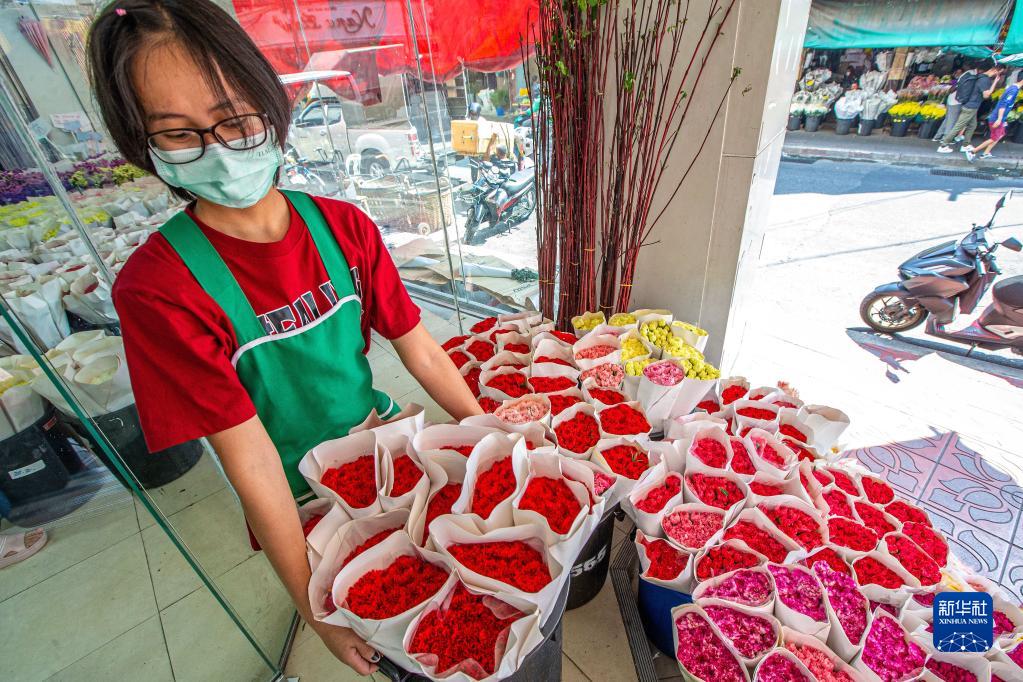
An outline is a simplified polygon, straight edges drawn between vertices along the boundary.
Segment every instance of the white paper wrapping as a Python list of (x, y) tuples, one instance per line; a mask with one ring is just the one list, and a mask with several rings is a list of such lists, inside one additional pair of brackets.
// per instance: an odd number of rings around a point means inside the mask
[[(694, 601), (699, 602), (705, 599), (712, 598), (721, 599), (729, 603), (735, 603), (748, 609), (753, 613), (773, 616), (776, 594), (773, 577), (763, 566), (747, 569), (741, 569), (729, 572), (701, 582), (693, 588), (692, 594)], [(732, 580), (740, 573), (746, 572), (756, 573), (765, 577), (770, 587), (770, 593), (766, 601), (760, 604), (751, 604), (718, 595), (711, 596), (722, 584)]]
[(816, 679), (804, 665), (790, 652), (787, 649), (778, 647), (768, 652), (763, 656), (755, 667), (753, 677), (754, 680), (760, 680), (761, 670), (764, 666), (765, 661), (769, 658), (780, 657), (792, 662), (802, 675), (802, 679), (793, 679), (785, 681), (787, 682), (814, 682)]
[[(637, 527), (648, 536), (661, 537), (662, 531), (660, 522), (665, 510), (671, 509), (682, 502), (683, 493), (681, 488), (682, 478), (681, 473), (669, 471), (663, 461), (649, 469), (640, 478), (628, 496), (622, 501), (623, 507), (634, 521)], [(669, 477), (677, 481), (679, 485), (679, 492), (669, 498), (661, 508), (653, 512), (644, 511), (635, 505), (642, 503), (652, 491), (665, 485)]]
[(313, 448), (299, 462), (298, 469), (314, 492), (318, 497), (330, 499), (338, 503), (348, 515), (355, 519), (376, 515), (382, 511), (380, 500), (376, 499), (366, 507), (354, 507), (337, 493), (320, 482), (325, 472), (330, 469), (338, 467), (368, 455), (374, 457), (375, 489), (378, 493), (383, 485), (380, 460), (384, 450), (377, 440), (376, 434), (372, 430), (353, 433), (338, 439), (330, 440)]
[(311, 570), (315, 570), (323, 558), (324, 553), (330, 541), (341, 527), (352, 520), (342, 508), (331, 500), (315, 498), (301, 506), (299, 511), (300, 519), (304, 524), (310, 517), (316, 514), (322, 514), (323, 516), (306, 538), (307, 552)]
[(528, 474), (525, 440), (502, 433), (493, 433), (486, 436), (479, 442), (466, 462), (466, 470), (460, 497), (453, 503), (452, 510), (453, 514), (474, 514), (472, 503), (478, 476), (490, 470), (496, 463), (511, 457), (512, 473), (515, 480), (515, 488), (503, 501), (497, 504), (486, 519), (476, 513), (476, 524), (486, 531), (509, 527), (513, 524), (512, 504)]
[(848, 415), (838, 409), (821, 405), (804, 405), (800, 409), (798, 414), (803, 421), (814, 430), (814, 447), (823, 452), (830, 450), (849, 426), (850, 422)]
[[(706, 615), (702, 608), (695, 604), (683, 604), (671, 610), (673, 642), (674, 649), (678, 651), (680, 646), (678, 630), (676, 623), (683, 614), (691, 611), (697, 613), (709, 626), (716, 636), (735, 658), (744, 680), (748, 681), (750, 677), (746, 666), (741, 663), (742, 658), (717, 627)], [(695, 676), (688, 672), (680, 661), (679, 666), (685, 679), (700, 682), (716, 682), (716, 680), (707, 680)], [(683, 641), (682, 646), (688, 646)]]
[(652, 542), (661, 538), (646, 535), (641, 530), (637, 530), (635, 541), (636, 549), (640, 563), (640, 578), (652, 584), (681, 593), (690, 593), (694, 585), (694, 555), (690, 552), (679, 549), (674, 545), (670, 546), (688, 558), (685, 567), (675, 578), (670, 580), (653, 577), (648, 574), (651, 564), (644, 542)]
[(729, 639), (723, 630), (718, 628), (723, 637), (733, 645), (742, 662), (751, 670), (769, 653), (771, 649), (780, 645), (782, 632), (782, 625), (774, 616), (760, 612), (755, 609), (747, 607), (725, 600), (714, 598), (703, 598), (696, 602), (705, 612), (708, 607), (718, 606), (726, 608), (752, 618), (757, 618), (769, 623), (775, 634), (775, 640), (773, 646), (749, 658), (742, 654), (733, 641)]

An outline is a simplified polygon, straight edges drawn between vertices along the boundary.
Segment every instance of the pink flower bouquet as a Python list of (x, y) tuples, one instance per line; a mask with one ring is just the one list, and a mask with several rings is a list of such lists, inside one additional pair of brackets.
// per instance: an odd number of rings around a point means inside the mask
[(813, 571), (823, 586), (828, 607), (831, 629), (827, 643), (835, 653), (845, 660), (851, 660), (860, 649), (868, 625), (869, 603), (852, 577), (834, 570), (825, 562), (819, 562), (813, 566)]
[(691, 603), (672, 610), (672, 618), (675, 625), (674, 637), (677, 660), (683, 672), (699, 681), (708, 682), (748, 682), (749, 677), (737, 654), (712, 624), (701, 608)]
[(697, 586), (693, 593), (694, 600), (713, 599), (725, 601), (745, 607), (753, 612), (769, 615), (773, 614), (775, 595), (773, 580), (764, 567), (738, 570), (721, 575), (704, 582)]
[(873, 620), (867, 634), (862, 651), (854, 660), (853, 665), (865, 673), (870, 673), (875, 678), (885, 682), (900, 682), (912, 678), (923, 670), (926, 659), (925, 651), (910, 639), (907, 633), (896, 619), (884, 611), (878, 610), (873, 613)]
[(660, 526), (668, 541), (680, 548), (691, 551), (698, 551), (703, 549), (709, 540), (723, 529), (725, 521), (725, 513), (718, 509), (698, 503), (679, 504), (662, 517)]
[(860, 682), (863, 676), (854, 669), (818, 639), (783, 627), (782, 636), (785, 648), (791, 653), (811, 672), (818, 682)]
[(775, 608), (775, 615), (785, 625), (798, 631), (826, 640), (830, 629), (830, 623), (825, 604), (823, 587), (813, 572), (799, 565), (788, 565), (768, 564), (767, 567), (775, 582), (777, 593)]
[(751, 609), (743, 607), (721, 600), (711, 598), (702, 599), (697, 602), (725, 638), (739, 654), (746, 665), (754, 665), (765, 655), (779, 644), (781, 637), (781, 625), (773, 616), (759, 614)]
[(814, 682), (814, 678), (807, 668), (790, 652), (780, 648), (774, 650), (765, 657), (756, 668), (755, 677), (755, 682)]

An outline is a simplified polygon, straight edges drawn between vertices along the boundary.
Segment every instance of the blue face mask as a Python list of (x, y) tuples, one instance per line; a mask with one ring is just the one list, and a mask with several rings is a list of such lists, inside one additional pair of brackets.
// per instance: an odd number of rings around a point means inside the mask
[[(273, 185), (277, 170), (283, 163), (283, 156), (275, 132), (271, 130), (263, 144), (248, 150), (233, 150), (217, 143), (207, 145), (205, 152), (198, 160), (179, 164), (167, 163), (159, 158), (150, 150), (150, 155), (158, 175), (171, 186), (181, 188), (212, 203), (233, 208), (246, 208), (255, 204), (265, 196)], [(195, 153), (191, 149), (161, 152), (166, 158), (187, 158)]]

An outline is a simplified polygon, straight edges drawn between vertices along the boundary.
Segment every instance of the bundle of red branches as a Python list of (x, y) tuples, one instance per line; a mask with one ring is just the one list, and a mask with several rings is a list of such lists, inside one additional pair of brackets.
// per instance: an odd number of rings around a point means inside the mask
[[(542, 312), (566, 329), (573, 314), (600, 309), (606, 313), (628, 309), (639, 250), (646, 243), (669, 202), (676, 196), (710, 136), (717, 114), (706, 123), (685, 125), (696, 93), (711, 87), (719, 113), (740, 70), (735, 68), (726, 83), (713, 83), (704, 77), (705, 67), (737, 0), (712, 0), (706, 16), (691, 16), (687, 0), (539, 0), (539, 15), (528, 41), (534, 46), (540, 84), (540, 102), (533, 123), (538, 210), (537, 221), (538, 266)], [(702, 139), (681, 177), (665, 177), (665, 168), (680, 136)], [(670, 188), (668, 201), (655, 212), (652, 200), (664, 181)]]

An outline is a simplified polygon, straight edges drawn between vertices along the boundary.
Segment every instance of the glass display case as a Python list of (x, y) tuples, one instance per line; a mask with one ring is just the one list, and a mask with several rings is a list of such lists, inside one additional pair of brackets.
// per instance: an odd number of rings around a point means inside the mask
[[(44, 529), (47, 541), (38, 555), (0, 571), (0, 622), (12, 623), (0, 638), (0, 677), (7, 679), (86, 678), (100, 670), (114, 679), (209, 679), (272, 679), (281, 672), (298, 622), (290, 601), (263, 554), (252, 550), (240, 505), (211, 448), (197, 440), (152, 454), (145, 445), (128, 377), (110, 288), (131, 252), (183, 205), (161, 183), (120, 158), (104, 130), (87, 84), (85, 48), (90, 23), (105, 2), (0, 3), (0, 447), (0, 534)], [(346, 0), (217, 0), (244, 27), (277, 70), (293, 101), (280, 186), (355, 203), (374, 220), (412, 296), (458, 326), (463, 312), (487, 313), (537, 307), (535, 216), (525, 62), (519, 38), (523, 18), (478, 17), (493, 30), (458, 36), (458, 24), (474, 6), (418, 0), (352, 1)], [(90, 613), (87, 634), (67, 614)], [(505, 41), (491, 45), (496, 20), (504, 23)], [(468, 104), (479, 103), (480, 120), (466, 121)]]

